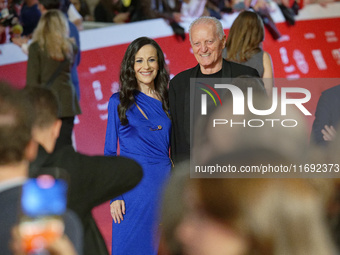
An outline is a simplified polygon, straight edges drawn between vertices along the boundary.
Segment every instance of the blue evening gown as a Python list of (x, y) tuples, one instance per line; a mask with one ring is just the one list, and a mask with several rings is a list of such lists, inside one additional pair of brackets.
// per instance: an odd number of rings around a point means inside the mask
[[(144, 175), (142, 181), (132, 190), (115, 199), (123, 199), (125, 202), (126, 212), (123, 220), (120, 224), (112, 222), (112, 255), (148, 255), (157, 254), (159, 242), (159, 236), (158, 229), (159, 221), (158, 212), (160, 204), (162, 189), (169, 176), (171, 167), (171, 162), (169, 158), (169, 146), (170, 140), (171, 122), (162, 108), (162, 104), (159, 100), (152, 98), (141, 92), (136, 91), (134, 96), (137, 104), (143, 111), (148, 118), (147, 120), (134, 104), (130, 107), (126, 113), (129, 124), (125, 126), (121, 125), (119, 120), (117, 108), (119, 104), (119, 93), (113, 94), (109, 100), (107, 129), (106, 134), (104, 154), (111, 156), (117, 155), (117, 143), (119, 138), (120, 155), (134, 159), (143, 167)], [(162, 126), (160, 130), (158, 126)]]

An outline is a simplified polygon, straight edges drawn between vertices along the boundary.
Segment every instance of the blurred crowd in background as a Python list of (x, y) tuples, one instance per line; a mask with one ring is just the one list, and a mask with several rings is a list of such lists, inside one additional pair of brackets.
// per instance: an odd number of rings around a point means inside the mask
[[(185, 32), (180, 23), (184, 21), (189, 20), (203, 16), (212, 16), (222, 20), (223, 15), (244, 10), (251, 9), (258, 13), (263, 20), (265, 26), (269, 31), (275, 40), (281, 36), (271, 17), (272, 5), (273, 2), (279, 6), (288, 24), (293, 25), (295, 24), (294, 16), (298, 14), (298, 11), (306, 5), (312, 3), (326, 4), (337, 0), (60, 0), (62, 9), (69, 19), (80, 30), (84, 29), (84, 22), (89, 23), (102, 23), (103, 25), (118, 24), (140, 21), (149, 19), (162, 18), (166, 20), (180, 39), (185, 40)], [(32, 36), (33, 31), (37, 24), (41, 15), (39, 7), (39, 0), (0, 0), (0, 43), (4, 43), (13, 42), (21, 46), (23, 40), (26, 41)]]

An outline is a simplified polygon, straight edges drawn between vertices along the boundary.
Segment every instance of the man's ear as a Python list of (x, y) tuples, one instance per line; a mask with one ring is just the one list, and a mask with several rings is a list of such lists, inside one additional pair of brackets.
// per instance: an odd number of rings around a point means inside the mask
[(57, 139), (59, 137), (60, 131), (62, 125), (62, 121), (59, 119), (58, 119), (54, 122), (53, 127), (53, 132), (52, 130), (53, 134), (52, 132), (54, 138)]
[(38, 150), (38, 144), (37, 142), (33, 140), (33, 137), (29, 142), (25, 149), (24, 155), (25, 159), (29, 161), (30, 162), (34, 161), (36, 159)]
[(225, 34), (224, 33), (222, 40), (223, 44), (223, 48), (227, 47), (226, 46), (226, 43), (227, 39)]

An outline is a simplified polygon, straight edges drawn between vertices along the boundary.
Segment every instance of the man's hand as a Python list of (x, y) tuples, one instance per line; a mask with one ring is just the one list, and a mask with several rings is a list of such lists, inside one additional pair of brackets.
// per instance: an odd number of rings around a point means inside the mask
[(324, 127), (325, 128), (321, 130), (321, 132), (323, 135), (323, 139), (326, 141), (333, 141), (336, 137), (337, 132), (336, 131), (334, 127), (332, 126), (325, 125)]

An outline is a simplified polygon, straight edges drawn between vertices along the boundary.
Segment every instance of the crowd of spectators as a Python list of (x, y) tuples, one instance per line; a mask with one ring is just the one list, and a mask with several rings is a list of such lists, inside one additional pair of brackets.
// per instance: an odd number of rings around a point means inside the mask
[[(278, 39), (281, 35), (271, 17), (271, 1), (275, 2), (279, 7), (288, 24), (295, 25), (295, 16), (301, 8), (310, 3), (318, 3), (323, 5), (336, 0), (296, 0), (292, 1), (286, 0), (60, 0), (64, 11), (67, 15), (70, 21), (74, 23), (79, 30), (84, 30), (83, 22), (106, 23), (119, 24), (144, 20), (158, 18), (164, 18), (173, 29), (175, 34), (184, 40), (185, 38), (185, 32), (180, 23), (202, 16), (212, 16), (218, 19), (222, 19), (225, 14), (251, 9), (260, 15), (266, 28), (270, 32), (274, 39)], [(23, 38), (30, 38), (34, 29), (36, 26), (41, 15), (38, 5), (39, 0), (0, 0), (0, 43), (7, 43), (12, 41), (16, 42)]]

